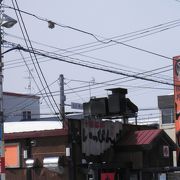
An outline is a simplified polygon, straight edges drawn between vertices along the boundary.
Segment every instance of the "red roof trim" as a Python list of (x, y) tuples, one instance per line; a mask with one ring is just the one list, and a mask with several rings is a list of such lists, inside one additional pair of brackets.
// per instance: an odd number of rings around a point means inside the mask
[(151, 143), (163, 130), (159, 129), (154, 129), (152, 130), (145, 130), (135, 131), (131, 133), (125, 138), (120, 142), (120, 146), (124, 146), (139, 145), (147, 145)]
[(68, 135), (68, 130), (66, 129), (56, 129), (54, 130), (49, 130), (37, 131), (23, 132), (9, 133), (5, 133), (4, 135), (4, 139), (7, 140), (22, 139), (29, 138), (44, 137), (62, 136), (64, 136)]

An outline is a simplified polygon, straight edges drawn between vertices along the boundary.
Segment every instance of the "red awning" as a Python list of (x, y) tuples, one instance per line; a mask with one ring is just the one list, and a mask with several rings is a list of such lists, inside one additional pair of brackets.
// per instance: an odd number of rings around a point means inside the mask
[(131, 132), (131, 133), (119, 143), (122, 145), (142, 145), (149, 144), (163, 131), (160, 129), (154, 129), (150, 130), (143, 130)]
[(131, 132), (122, 138), (117, 144), (118, 149), (121, 150), (127, 149), (127, 147), (132, 147), (133, 150), (141, 149), (143, 148), (147, 149), (151, 149), (153, 145), (153, 144), (157, 143), (160, 138), (161, 140), (161, 137), (166, 140), (166, 141), (170, 146), (175, 148), (176, 146), (176, 145), (170, 137), (166, 134), (164, 130), (160, 129), (153, 129), (149, 130), (143, 130), (135, 131)]

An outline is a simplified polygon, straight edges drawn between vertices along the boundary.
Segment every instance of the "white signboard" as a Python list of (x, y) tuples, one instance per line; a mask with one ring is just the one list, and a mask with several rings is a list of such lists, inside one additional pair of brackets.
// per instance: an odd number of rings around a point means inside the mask
[(166, 175), (167, 174), (163, 173), (159, 175), (159, 180), (166, 180)]
[(109, 148), (115, 142), (118, 135), (122, 129), (122, 124), (119, 122), (106, 121), (98, 120), (83, 120), (82, 122), (81, 120), (82, 142), (82, 152), (86, 154), (86, 156), (93, 155), (99, 155)]
[(71, 108), (73, 109), (77, 109), (82, 110), (83, 109), (83, 105), (79, 103), (77, 103), (71, 102)]
[(166, 158), (170, 157), (169, 156), (169, 146), (165, 145), (163, 147), (163, 156)]

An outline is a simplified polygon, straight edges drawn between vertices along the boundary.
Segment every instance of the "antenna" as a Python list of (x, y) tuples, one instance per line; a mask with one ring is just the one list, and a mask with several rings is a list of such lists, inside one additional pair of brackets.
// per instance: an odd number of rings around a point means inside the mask
[(90, 100), (92, 96), (91, 93), (91, 85), (94, 85), (95, 83), (95, 78), (93, 76), (92, 78), (89, 82), (89, 88)]
[(28, 72), (28, 76), (24, 78), (29, 80), (28, 81), (27, 87), (24, 88), (26, 89), (28, 94), (32, 94), (32, 88), (33, 90), (32, 86), (32, 82), (33, 76), (32, 78), (33, 69), (31, 69), (26, 72)]

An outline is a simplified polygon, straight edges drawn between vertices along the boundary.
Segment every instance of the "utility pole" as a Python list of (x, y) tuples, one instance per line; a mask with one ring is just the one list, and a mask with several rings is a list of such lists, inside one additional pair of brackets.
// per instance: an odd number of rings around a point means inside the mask
[(10, 28), (18, 22), (14, 19), (10, 17), (3, 13), (2, 8), (1, 10), (2, 4), (2, 0), (0, 0), (0, 180), (4, 180), (6, 179), (5, 174), (5, 153), (4, 136), (4, 124), (3, 107), (3, 60), (2, 62), (3, 55), (1, 47), (2, 47), (2, 27)]
[(66, 124), (68, 127), (68, 145), (70, 148), (70, 155), (68, 163), (69, 169), (69, 180), (76, 180), (76, 167), (75, 163), (76, 165), (75, 158), (75, 144), (73, 143), (74, 137), (75, 139), (74, 134), (74, 123), (70, 120), (66, 120), (65, 117), (65, 102), (66, 98), (64, 94), (64, 77), (61, 73), (59, 77), (60, 87), (60, 118), (63, 122), (63, 126), (65, 127), (65, 123), (68, 123)]
[(64, 93), (64, 77), (61, 73), (59, 77), (60, 87), (60, 119), (64, 121), (65, 120), (64, 116), (65, 118), (65, 98), (66, 100)]
[(2, 30), (0, 26), (0, 135), (1, 133), (0, 142), (0, 155), (1, 167), (0, 171), (1, 175), (1, 180), (5, 180), (5, 158), (4, 141), (4, 126), (3, 109), (3, 75), (2, 70), (3, 66), (2, 57), (2, 48), (1, 50), (2, 42), (2, 32), (1, 32)]

